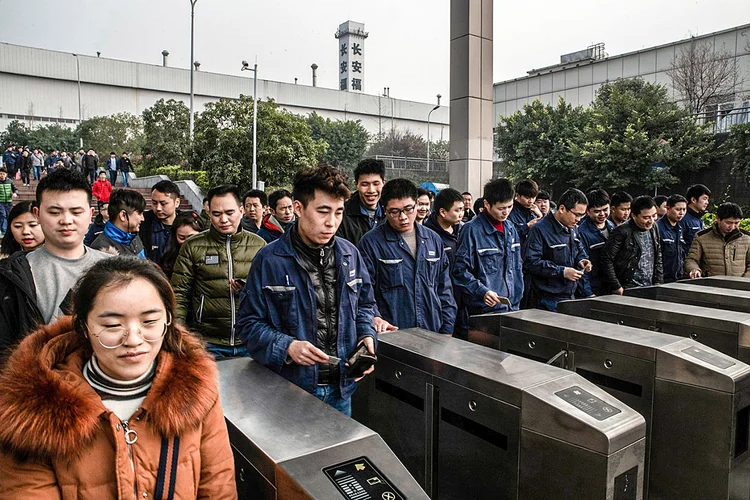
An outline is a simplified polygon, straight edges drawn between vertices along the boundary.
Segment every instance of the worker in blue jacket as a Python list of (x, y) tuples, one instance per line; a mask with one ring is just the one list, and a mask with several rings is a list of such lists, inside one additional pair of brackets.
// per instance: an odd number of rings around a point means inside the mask
[(663, 266), (664, 283), (674, 282), (684, 277), (684, 268), (685, 258), (689, 250), (685, 237), (686, 230), (682, 222), (687, 210), (687, 199), (677, 193), (669, 196), (666, 203), (667, 211), (665, 215), (656, 221), (656, 225), (660, 234)]
[(358, 246), (374, 284), (378, 323), (383, 320), (393, 327), (402, 328), (418, 327), (445, 334), (453, 334), (457, 308), (453, 295), (449, 260), (440, 237), (433, 231), (419, 224), (415, 224), (418, 193), (416, 185), (407, 179), (394, 179), (385, 184), (381, 193), (381, 199), (386, 215), (386, 221), (364, 235)]
[[(524, 289), (522, 270), (521, 245), (515, 225), (508, 222), (508, 217), (513, 209), (514, 188), (507, 179), (496, 179), (487, 183), (484, 188), (484, 210), (462, 228), (460, 235), (453, 272), (454, 280), (463, 293), (463, 299), (466, 304), (470, 315), (494, 312), (505, 312), (519, 309)], [(504, 297), (510, 300), (510, 307), (499, 300)]]
[[(375, 303), (370, 278), (360, 254), (354, 245), (335, 235), (343, 215), (345, 201), (350, 196), (346, 176), (329, 165), (298, 173), (294, 183), (293, 202), (297, 221), (275, 241), (261, 249), (254, 258), (245, 287), (241, 292), (239, 316), (236, 327), (251, 357), (345, 414), (351, 415), (351, 398), (358, 380), (346, 376), (345, 361), (363, 344), (371, 354), (375, 353), (377, 335), (374, 326)], [(373, 366), (363, 374), (373, 371)]]
[(578, 225), (578, 234), (580, 239), (592, 265), (592, 271), (583, 275), (579, 281), (576, 293), (577, 297), (590, 297), (594, 295), (603, 295), (610, 292), (605, 282), (603, 282), (600, 261), (600, 255), (609, 236), (616, 226), (609, 218), (610, 212), (610, 199), (608, 193), (602, 189), (595, 189), (586, 194), (588, 202), (587, 214)]
[(517, 183), (515, 187), (515, 198), (513, 204), (513, 209), (508, 217), (508, 221), (514, 224), (522, 245), (527, 237), (529, 231), (542, 217), (540, 209), (536, 206), (535, 201), (539, 191), (537, 183), (531, 179), (526, 179)]
[(559, 301), (573, 299), (577, 284), (585, 272), (591, 272), (592, 266), (576, 230), (576, 224), (586, 213), (587, 199), (584, 193), (577, 189), (571, 188), (563, 193), (558, 203), (557, 212), (546, 216), (531, 229), (525, 244), (524, 270), (531, 276), (531, 305), (555, 312)]
[(711, 192), (705, 185), (697, 184), (692, 186), (688, 189), (685, 197), (687, 201), (687, 211), (681, 222), (684, 230), (684, 239), (689, 249), (694, 238), (697, 233), (705, 229), (705, 224), (702, 218), (708, 208)]

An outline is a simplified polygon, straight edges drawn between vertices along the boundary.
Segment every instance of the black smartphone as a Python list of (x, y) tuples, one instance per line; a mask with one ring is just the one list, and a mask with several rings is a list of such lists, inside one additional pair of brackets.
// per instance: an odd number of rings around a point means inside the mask
[(371, 367), (377, 362), (377, 356), (369, 353), (366, 345), (362, 344), (348, 360), (348, 366), (346, 371), (346, 375), (351, 378), (359, 378)]
[(244, 288), (246, 285), (246, 281), (242, 279), (236, 278), (235, 277), (234, 281), (239, 284)]

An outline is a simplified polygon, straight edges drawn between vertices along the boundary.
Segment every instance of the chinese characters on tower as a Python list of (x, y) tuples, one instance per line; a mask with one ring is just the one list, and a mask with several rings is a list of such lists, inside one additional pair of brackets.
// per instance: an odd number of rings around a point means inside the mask
[(338, 47), (339, 57), (339, 89), (345, 91), (353, 91), (360, 92), (364, 91), (364, 41), (367, 37), (368, 33), (364, 31), (364, 24), (348, 21), (340, 25), (336, 37), (339, 41)]

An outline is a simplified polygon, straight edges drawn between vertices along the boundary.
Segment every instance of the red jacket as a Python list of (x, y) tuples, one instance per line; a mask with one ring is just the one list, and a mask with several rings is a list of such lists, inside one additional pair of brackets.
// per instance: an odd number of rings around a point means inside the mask
[(92, 188), (92, 194), (96, 197), (99, 202), (104, 203), (108, 203), (110, 200), (110, 198), (113, 188), (110, 181), (106, 180), (102, 181), (102, 180), (97, 179), (94, 184)]

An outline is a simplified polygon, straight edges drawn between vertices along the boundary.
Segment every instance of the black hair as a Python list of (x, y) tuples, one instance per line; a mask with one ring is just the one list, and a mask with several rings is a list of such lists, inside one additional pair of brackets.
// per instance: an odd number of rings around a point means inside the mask
[(208, 202), (208, 198), (206, 197), (204, 197), (202, 201), (202, 203), (206, 203)]
[[(341, 171), (329, 165), (322, 164), (314, 168), (303, 170), (296, 175), (294, 180), (292, 198), (300, 203), (305, 207), (314, 199), (316, 189), (338, 199), (347, 200), (351, 194), (348, 185), (348, 179)], [(274, 207), (275, 208), (279, 200), (275, 200)]]
[(667, 202), (668, 198), (667, 196), (663, 195), (658, 195), (653, 198), (654, 202), (657, 207), (661, 206), (663, 203)]
[(657, 207), (653, 199), (649, 196), (639, 196), (632, 201), (631, 208), (631, 213), (633, 217), (639, 216), (642, 210), (649, 210)]
[(210, 207), (211, 202), (215, 197), (219, 196), (232, 195), (236, 201), (238, 205), (242, 205), (242, 200), (240, 191), (237, 185), (231, 184), (223, 184), (225, 185), (220, 185), (213, 188), (208, 191), (207, 196)]
[(522, 196), (535, 198), (539, 192), (539, 188), (537, 183), (531, 179), (524, 179), (516, 184), (515, 188), (516, 194)]
[(579, 204), (588, 205), (588, 201), (585, 194), (581, 190), (574, 188), (570, 188), (563, 193), (558, 201), (558, 207), (565, 207), (568, 211), (572, 210)]
[(463, 196), (468, 195), (468, 196), (472, 196), (473, 198), (473, 196), (470, 192), (466, 191), (460, 194)]
[(5, 166), (1, 166), (3, 167), (0, 167), (0, 172), (4, 172), (7, 173), (7, 168)]
[(370, 158), (367, 158), (360, 161), (359, 162), (353, 173), (355, 184), (357, 183), (360, 176), (363, 175), (374, 174), (379, 175), (385, 181), (385, 166), (384, 161)]
[(551, 200), (550, 193), (545, 190), (540, 190), (537, 196), (536, 197), (537, 199), (546, 200)]
[(685, 196), (689, 203), (691, 203), (693, 198), (697, 200), (704, 195), (711, 196), (711, 191), (705, 185), (701, 184), (696, 184), (689, 187)]
[(268, 203), (268, 198), (265, 192), (261, 190), (256, 189), (252, 189), (248, 191), (243, 195), (242, 204), (244, 205), (248, 198), (258, 198), (262, 206), (266, 206)]
[(667, 198), (667, 207), (673, 207), (678, 203), (683, 202), (687, 204), (687, 201), (685, 197), (681, 195), (677, 194), (673, 194)]
[(204, 222), (195, 211), (189, 210), (177, 214), (170, 230), (170, 236), (167, 248), (161, 260), (161, 267), (167, 276), (171, 277), (173, 269), (181, 247), (177, 240), (177, 232), (181, 227), (190, 226), (195, 230), (199, 232), (206, 230)]
[(473, 213), (478, 214), (484, 210), (484, 197), (479, 197), (474, 201), (473, 208)]
[(463, 207), (463, 195), (455, 189), (451, 188), (445, 188), (438, 193), (435, 198), (434, 209), (439, 215), (439, 209), (443, 209), (447, 211), (451, 210), (456, 202), (461, 202)]
[(163, 303), (168, 317), (171, 321), (167, 328), (162, 345), (163, 350), (180, 356), (184, 356), (181, 330), (175, 328), (175, 296), (169, 281), (157, 265), (146, 259), (133, 259), (132, 257), (114, 256), (98, 262), (87, 271), (79, 281), (73, 292), (73, 322), (75, 331), (83, 337), (90, 337), (87, 324), (88, 315), (95, 305), (97, 297), (103, 290), (124, 287), (138, 279), (146, 280), (155, 288)]
[(116, 157), (116, 154), (113, 150), (111, 153), (110, 151), (110, 155), (115, 155)]
[(588, 208), (602, 207), (610, 204), (610, 198), (607, 192), (603, 189), (596, 189), (589, 191), (586, 195), (588, 202)]
[(503, 178), (499, 178), (490, 181), (485, 184), (483, 191), (483, 201), (486, 201), (490, 207), (499, 202), (507, 202), (513, 200), (515, 192), (510, 180)]
[(173, 182), (169, 180), (162, 180), (153, 185), (151, 191), (155, 191), (172, 196), (173, 199), (179, 199), (181, 194), (178, 186)]
[(733, 219), (742, 219), (743, 215), (742, 209), (739, 205), (735, 203), (728, 202), (720, 205), (717, 210), (716, 217), (718, 220)]
[(26, 213), (33, 213), (33, 209), (36, 205), (36, 203), (31, 201), (21, 201), (12, 208), (7, 216), (7, 230), (0, 244), (0, 253), (6, 256), (9, 256), (18, 251), (22, 250), (23, 248), (16, 240), (11, 230), (11, 225), (14, 219)]
[(420, 187), (417, 191), (418, 192), (417, 197), (425, 196), (425, 195), (429, 197), (427, 198), (433, 198), (431, 197), (435, 195), (432, 192), (426, 189)]
[(142, 213), (146, 207), (146, 203), (144, 197), (137, 191), (130, 189), (124, 189), (120, 188), (113, 191), (110, 197), (108, 209), (108, 213), (110, 220), (114, 223), (121, 211), (125, 210), (128, 215), (134, 212), (138, 212)]
[(387, 182), (384, 186), (381, 193), (381, 203), (385, 208), (390, 200), (396, 200), (410, 198), (416, 202), (418, 195), (418, 188), (412, 181), (403, 178), (399, 178)]
[(624, 191), (620, 191), (614, 193), (611, 198), (611, 206), (616, 207), (624, 203), (632, 203), (633, 199), (631, 195)]
[(84, 191), (87, 195), (87, 201), (92, 197), (91, 186), (88, 181), (87, 177), (77, 171), (69, 169), (58, 169), (40, 180), (36, 192), (36, 203), (41, 206), (44, 191), (62, 192), (67, 193), (73, 191)]
[(275, 211), (278, 203), (282, 198), (288, 197), (292, 200), (292, 193), (285, 189), (281, 189), (273, 192), (268, 196), (268, 205), (271, 209)]

